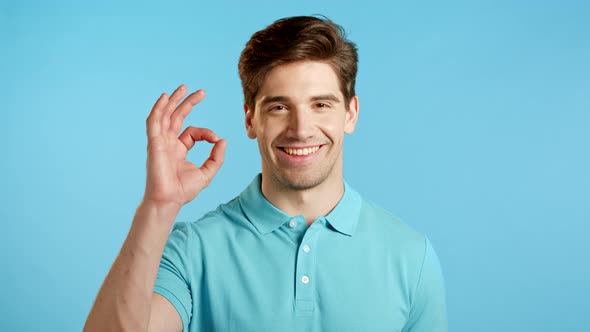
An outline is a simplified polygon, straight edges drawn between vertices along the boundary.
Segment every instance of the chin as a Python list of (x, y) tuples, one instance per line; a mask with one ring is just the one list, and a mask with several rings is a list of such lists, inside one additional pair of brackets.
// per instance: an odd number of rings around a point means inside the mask
[(280, 172), (283, 174), (276, 174), (275, 179), (287, 190), (308, 190), (316, 187), (325, 182), (329, 174), (308, 174), (311, 172), (290, 172), (286, 175), (285, 172)]

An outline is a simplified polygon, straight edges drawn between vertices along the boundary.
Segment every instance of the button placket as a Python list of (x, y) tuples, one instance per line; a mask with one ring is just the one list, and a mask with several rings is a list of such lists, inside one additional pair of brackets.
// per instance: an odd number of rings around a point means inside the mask
[(295, 301), (296, 299), (295, 307), (298, 314), (306, 315), (314, 311), (315, 307), (315, 301), (314, 297), (315, 287), (315, 251), (310, 250), (312, 247), (316, 247), (315, 242), (316, 244), (320, 231), (325, 228), (325, 224), (319, 223), (317, 219), (306, 231), (300, 245), (297, 257), (295, 283), (296, 283), (295, 292)]

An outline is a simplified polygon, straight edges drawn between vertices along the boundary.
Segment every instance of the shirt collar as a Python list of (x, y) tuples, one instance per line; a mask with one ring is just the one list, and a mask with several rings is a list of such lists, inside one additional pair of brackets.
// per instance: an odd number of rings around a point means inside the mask
[(261, 191), (261, 174), (258, 174), (244, 191), (240, 194), (239, 199), (240, 204), (246, 216), (258, 231), (262, 234), (268, 234), (276, 229), (292, 217), (274, 206), (263, 195)]
[[(246, 216), (257, 230), (262, 234), (267, 234), (272, 232), (291, 219), (292, 217), (271, 204), (263, 195), (261, 191), (261, 181), (262, 175), (258, 174), (244, 191), (240, 194), (239, 199), (240, 204)], [(337, 231), (348, 236), (352, 236), (356, 228), (359, 217), (361, 205), (361, 196), (344, 180), (344, 194), (336, 206), (325, 218), (332, 227)]]
[(349, 236), (353, 235), (357, 226), (361, 208), (361, 202), (362, 202), (360, 194), (355, 191), (345, 180), (344, 183), (344, 194), (333, 210), (325, 217), (331, 226), (339, 232)]

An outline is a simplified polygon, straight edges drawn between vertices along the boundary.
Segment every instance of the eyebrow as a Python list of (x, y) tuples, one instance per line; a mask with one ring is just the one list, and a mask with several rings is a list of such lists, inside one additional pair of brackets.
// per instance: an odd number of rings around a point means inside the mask
[(261, 106), (263, 106), (270, 103), (277, 102), (285, 102), (289, 101), (289, 98), (284, 96), (265, 96), (261, 101)]
[(324, 94), (326, 95), (321, 95), (315, 96), (310, 99), (312, 101), (319, 101), (323, 100), (336, 102), (340, 102), (340, 99), (334, 95), (332, 94)]
[[(265, 96), (261, 101), (261, 106), (263, 106), (270, 103), (277, 102), (287, 102), (291, 99), (285, 96)], [(323, 100), (336, 102), (340, 102), (339, 98), (332, 94), (323, 94), (325, 95), (320, 95), (314, 96), (310, 98), (310, 101), (319, 101)]]

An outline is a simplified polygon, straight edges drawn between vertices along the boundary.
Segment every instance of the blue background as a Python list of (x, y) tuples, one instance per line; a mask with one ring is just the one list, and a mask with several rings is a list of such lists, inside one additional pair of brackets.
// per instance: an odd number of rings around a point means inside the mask
[[(362, 107), (357, 131), (345, 139), (345, 177), (358, 190), (430, 237), (440, 257), (446, 278), (450, 331), (589, 331), (590, 322), (590, 240), (590, 41), (590, 4), (586, 1), (432, 1), (382, 2), (304, 1), (279, 3), (275, 1), (219, 2), (212, 1), (109, 3), (68, 1), (3, 3), (0, 7), (0, 179), (1, 263), (0, 331), (80, 331), (99, 288), (125, 238), (145, 184), (145, 119), (158, 96), (185, 82), (191, 90), (205, 87), (209, 96), (190, 114), (185, 124), (209, 127), (228, 140), (226, 162), (211, 186), (182, 210), (177, 220), (191, 221), (238, 194), (261, 168), (257, 147), (245, 134), (237, 60), (251, 34), (281, 17), (322, 13), (342, 25), (360, 48), (360, 64), (357, 85)], [(189, 159), (200, 164), (210, 150), (208, 144), (197, 144)]]

